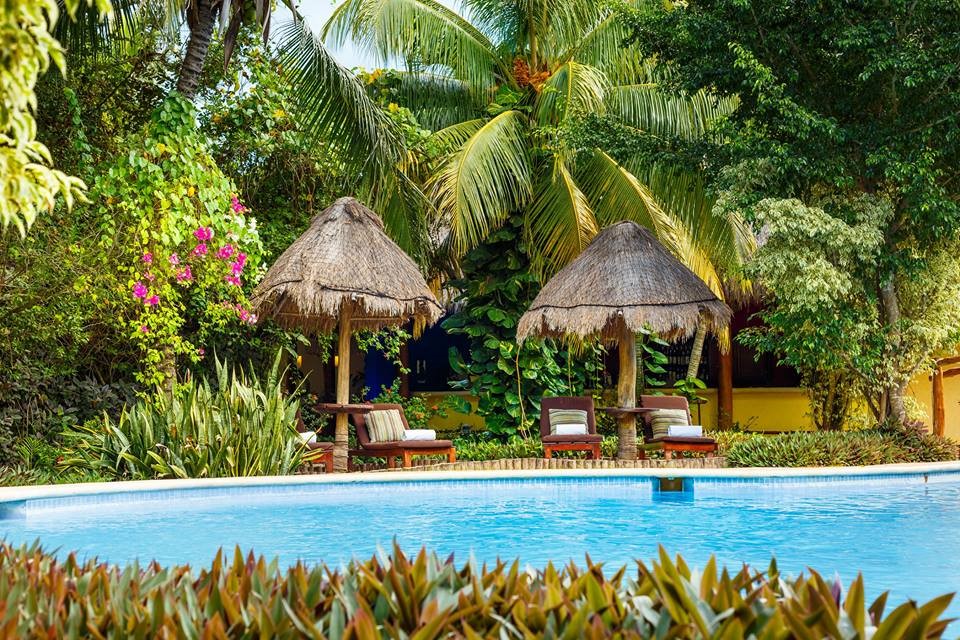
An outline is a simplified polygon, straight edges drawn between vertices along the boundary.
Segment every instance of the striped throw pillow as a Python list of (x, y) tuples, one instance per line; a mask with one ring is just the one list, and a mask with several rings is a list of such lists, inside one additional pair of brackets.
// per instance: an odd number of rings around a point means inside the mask
[(654, 438), (663, 437), (669, 435), (669, 430), (670, 426), (685, 425), (689, 424), (686, 410), (680, 409), (659, 409), (650, 412), (648, 415)]
[(371, 442), (390, 442), (403, 440), (405, 430), (401, 416), (398, 410), (394, 409), (389, 409), (385, 410), (377, 410), (369, 412), (366, 416), (365, 421)]
[(587, 411), (574, 409), (549, 409), (549, 419), (551, 434), (556, 435), (556, 429), (557, 425), (583, 425), (585, 434), (587, 430)]

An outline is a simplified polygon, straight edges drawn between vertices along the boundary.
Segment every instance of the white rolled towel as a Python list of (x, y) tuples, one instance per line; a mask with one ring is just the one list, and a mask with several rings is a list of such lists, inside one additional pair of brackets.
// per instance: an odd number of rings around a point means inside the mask
[(703, 433), (703, 429), (701, 425), (670, 425), (668, 428), (668, 435), (675, 437), (702, 437)]
[(583, 435), (587, 434), (587, 426), (583, 424), (557, 424), (554, 428), (554, 435)]
[(313, 431), (306, 431), (304, 432), (299, 432), (299, 434), (302, 439), (304, 443), (311, 444), (317, 441), (316, 433)]
[(403, 440), (407, 441), (416, 440), (436, 440), (436, 431), (432, 429), (408, 429), (404, 431)]

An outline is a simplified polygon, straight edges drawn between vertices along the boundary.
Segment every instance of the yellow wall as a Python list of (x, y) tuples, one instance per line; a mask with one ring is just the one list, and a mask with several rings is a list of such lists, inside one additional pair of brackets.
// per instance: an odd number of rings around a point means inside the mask
[[(801, 388), (734, 388), (734, 422), (749, 430), (768, 431), (808, 430), (812, 428), (808, 396)], [(956, 440), (960, 440), (960, 377), (944, 379), (945, 423), (945, 435)], [(925, 416), (926, 425), (931, 425), (931, 383), (928, 376), (922, 375), (913, 380), (908, 387), (909, 393)], [(476, 429), (483, 428), (483, 420), (474, 414), (466, 415), (450, 412), (446, 419), (434, 418), (431, 422), (431, 427), (442, 430), (456, 428), (465, 423)], [(717, 423), (717, 389), (707, 389), (702, 394), (708, 402), (700, 407), (700, 421), (706, 429), (715, 428)], [(452, 392), (423, 394), (431, 404), (436, 404)], [(465, 393), (457, 393), (469, 398), (475, 409), (476, 401)], [(692, 408), (693, 418), (697, 420), (697, 408)]]

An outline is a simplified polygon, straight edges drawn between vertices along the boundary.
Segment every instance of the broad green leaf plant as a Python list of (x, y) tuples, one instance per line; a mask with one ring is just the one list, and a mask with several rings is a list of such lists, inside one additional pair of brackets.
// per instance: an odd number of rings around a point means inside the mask
[[(65, 69), (64, 50), (51, 33), (61, 11), (57, 0), (8, 0), (0, 5), (0, 128), (0, 233), (13, 225), (22, 237), (41, 211), (52, 209), (61, 196), (69, 207), (87, 188), (81, 180), (54, 169), (48, 148), (36, 139), (36, 123), (34, 117), (36, 106), (35, 86), (39, 77), (49, 69), (51, 62), (63, 73)], [(109, 0), (96, 0), (96, 9), (102, 13), (110, 13)], [(71, 0), (65, 4), (68, 10), (75, 11), (80, 0)]]

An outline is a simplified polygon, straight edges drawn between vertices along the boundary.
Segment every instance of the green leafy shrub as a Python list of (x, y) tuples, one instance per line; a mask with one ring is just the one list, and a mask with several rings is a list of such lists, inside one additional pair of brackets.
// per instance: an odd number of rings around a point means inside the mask
[[(505, 440), (480, 436), (468, 436), (454, 439), (454, 444), (456, 448), (458, 461), (482, 461), (502, 459), (529, 458), (543, 458), (543, 445), (539, 438), (525, 438), (518, 436), (513, 436)], [(603, 455), (607, 457), (614, 457), (617, 452), (617, 438), (613, 436), (604, 437), (601, 447)], [(553, 455), (557, 457), (570, 456), (584, 456), (582, 452), (557, 452)]]
[(305, 450), (296, 428), (297, 400), (284, 394), (279, 370), (280, 354), (265, 380), (228, 370), (227, 365), (218, 361), (215, 388), (205, 379), (193, 379), (177, 387), (170, 399), (162, 395), (154, 400), (144, 400), (123, 411), (116, 422), (109, 418), (66, 430), (63, 466), (98, 473), (113, 479), (184, 478), (290, 474), (303, 463)]
[(928, 462), (952, 460), (957, 459), (957, 446), (952, 441), (910, 429), (892, 428), (858, 431), (801, 432), (771, 436), (754, 435), (734, 442), (726, 453), (728, 464), (741, 467), (756, 467), (851, 466), (914, 462)]
[(943, 595), (923, 605), (908, 600), (886, 615), (886, 593), (867, 606), (861, 576), (844, 593), (841, 585), (813, 574), (788, 581), (772, 562), (767, 572), (754, 572), (745, 566), (737, 573), (721, 572), (712, 558), (701, 572), (693, 572), (679, 556), (675, 561), (661, 548), (658, 561), (609, 572), (588, 560), (585, 570), (571, 564), (560, 569), (550, 565), (540, 571), (522, 571), (519, 562), (480, 567), (472, 561), (460, 566), (423, 551), (409, 558), (395, 547), (392, 556), (352, 562), (342, 570), (299, 564), (282, 571), (276, 562), (235, 551), (231, 560), (218, 553), (210, 568), (171, 567), (82, 563), (72, 554), (63, 563), (36, 546), (15, 548), (0, 544), (0, 615), (10, 637), (80, 637), (329, 638), (368, 640), (383, 638), (712, 638), (872, 638), (876, 640), (940, 638), (950, 620), (941, 618), (953, 595)]

